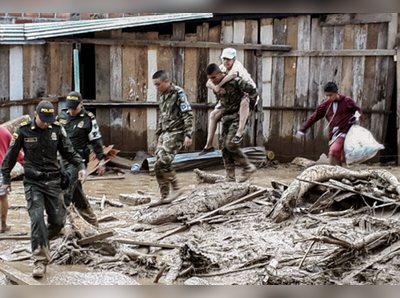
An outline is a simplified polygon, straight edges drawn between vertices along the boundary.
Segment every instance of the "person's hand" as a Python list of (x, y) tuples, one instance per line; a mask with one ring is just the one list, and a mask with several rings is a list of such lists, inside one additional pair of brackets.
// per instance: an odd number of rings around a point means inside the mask
[(11, 186), (12, 185), (2, 185), (2, 188), (5, 194), (7, 194), (11, 192), (12, 191)]
[(82, 170), (78, 172), (78, 180), (82, 182), (80, 183), (84, 183), (85, 182), (87, 177), (86, 172), (85, 170)]
[(221, 95), (227, 94), (226, 93), (226, 92), (225, 88), (220, 87), (218, 92), (217, 93)]
[(192, 139), (186, 136), (185, 138), (184, 145), (186, 149), (189, 149), (192, 144)]
[(105, 165), (101, 165), (102, 162), (98, 165), (97, 172), (99, 176), (103, 176), (106, 170), (106, 169)]
[(296, 135), (294, 136), (299, 139), (304, 137), (305, 133), (304, 135), (304, 132), (300, 131), (297, 131)]

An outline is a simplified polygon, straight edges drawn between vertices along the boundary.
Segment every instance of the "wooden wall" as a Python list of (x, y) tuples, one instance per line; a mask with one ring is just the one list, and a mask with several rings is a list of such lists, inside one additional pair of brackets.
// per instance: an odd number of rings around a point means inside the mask
[[(366, 112), (360, 124), (369, 129), (380, 142), (384, 141), (394, 86), (395, 73), (394, 52), (395, 38), (398, 31), (398, 14), (339, 14), (321, 18), (308, 15), (254, 20), (228, 20), (210, 24), (206, 22), (197, 26), (196, 33), (186, 33), (184, 23), (173, 24), (172, 34), (165, 35), (158, 32), (123, 32), (119, 30), (99, 32), (91, 39), (74, 40), (94, 44), (96, 98), (87, 104), (91, 109), (95, 109), (105, 144), (113, 144), (125, 154), (131, 155), (140, 150), (152, 152), (157, 119), (157, 94), (151, 79), (152, 74), (161, 68), (169, 73), (173, 82), (183, 87), (194, 107), (194, 143), (191, 150), (201, 150), (206, 142), (208, 116), (212, 109), (209, 105), (215, 103), (215, 97), (205, 86), (206, 81), (205, 68), (210, 63), (220, 63), (220, 56), (225, 44), (239, 44), (238, 59), (243, 62), (257, 84), (261, 99), (256, 111), (249, 121), (245, 139), (245, 146), (262, 145), (275, 152), (279, 160), (289, 160), (297, 155), (314, 159), (322, 153), (327, 153), (327, 133), (325, 120), (318, 122), (307, 134), (305, 139), (296, 139), (296, 133), (302, 124), (323, 100), (323, 85), (329, 81), (338, 82), (341, 92), (354, 98)], [(72, 41), (53, 42), (41, 46), (23, 46), (23, 99), (65, 96), (72, 87)], [(3, 105), (9, 101), (10, 85), (8, 60), (10, 47), (0, 45), (0, 59), (3, 66), (0, 70), (0, 121), (6, 121), (10, 114), (10, 108)], [(292, 51), (255, 50), (256, 45), (291, 45)], [(195, 46), (203, 43), (220, 43), (220, 47)], [(178, 42), (193, 42), (192, 46), (178, 46)], [(213, 144), (218, 147), (219, 130)], [(26, 105), (24, 111), (32, 110), (33, 106)], [(162, 42), (174, 45), (168, 46)]]

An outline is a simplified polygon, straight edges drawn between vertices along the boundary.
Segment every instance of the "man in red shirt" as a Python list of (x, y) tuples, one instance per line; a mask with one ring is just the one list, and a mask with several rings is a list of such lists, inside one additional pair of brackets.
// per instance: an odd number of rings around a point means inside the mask
[[(1, 170), (0, 173), (0, 212), (1, 220), (0, 233), (4, 233), (9, 230), (10, 230), (10, 226), (6, 224), (7, 220), (8, 210), (8, 201), (7, 194), (3, 191), (2, 187), (3, 180)], [(5, 155), (7, 151), (12, 138), (11, 133), (4, 127), (0, 126), (0, 166), (2, 163)], [(21, 151), (17, 161), (23, 164), (23, 156)]]
[(361, 116), (362, 110), (352, 98), (338, 93), (338, 87), (336, 83), (330, 82), (325, 85), (324, 90), (326, 98), (313, 114), (303, 125), (298, 133), (298, 134), (302, 135), (319, 120), (324, 117), (327, 119), (329, 127), (329, 139), (330, 137), (329, 146), (330, 146), (329, 155), (331, 165), (342, 165), (343, 147), (346, 135), (350, 128), (359, 118), (353, 114), (358, 111)]

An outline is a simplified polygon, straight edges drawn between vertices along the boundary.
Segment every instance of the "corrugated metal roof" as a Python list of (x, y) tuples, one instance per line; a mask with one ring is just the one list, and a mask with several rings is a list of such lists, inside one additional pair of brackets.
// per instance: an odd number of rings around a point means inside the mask
[(127, 18), (104, 19), (60, 22), (38, 23), (21, 24), (17, 25), (13, 24), (0, 24), (0, 44), (17, 44), (38, 43), (45, 42), (44, 39), (48, 38), (101, 31), (144, 26), (198, 19), (209, 18), (213, 17), (213, 13), (175, 13), (174, 14), (156, 15), (131, 17)]

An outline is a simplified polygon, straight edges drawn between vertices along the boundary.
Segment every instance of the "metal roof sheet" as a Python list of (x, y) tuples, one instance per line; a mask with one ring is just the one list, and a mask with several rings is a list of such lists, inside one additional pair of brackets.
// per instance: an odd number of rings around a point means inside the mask
[(21, 44), (36, 43), (40, 42), (45, 43), (44, 39), (48, 38), (101, 31), (144, 26), (191, 20), (214, 17), (212, 13), (172, 13), (174, 14), (142, 16), (123, 18), (87, 20), (41, 23), (17, 24), (0, 24), (0, 44)]

